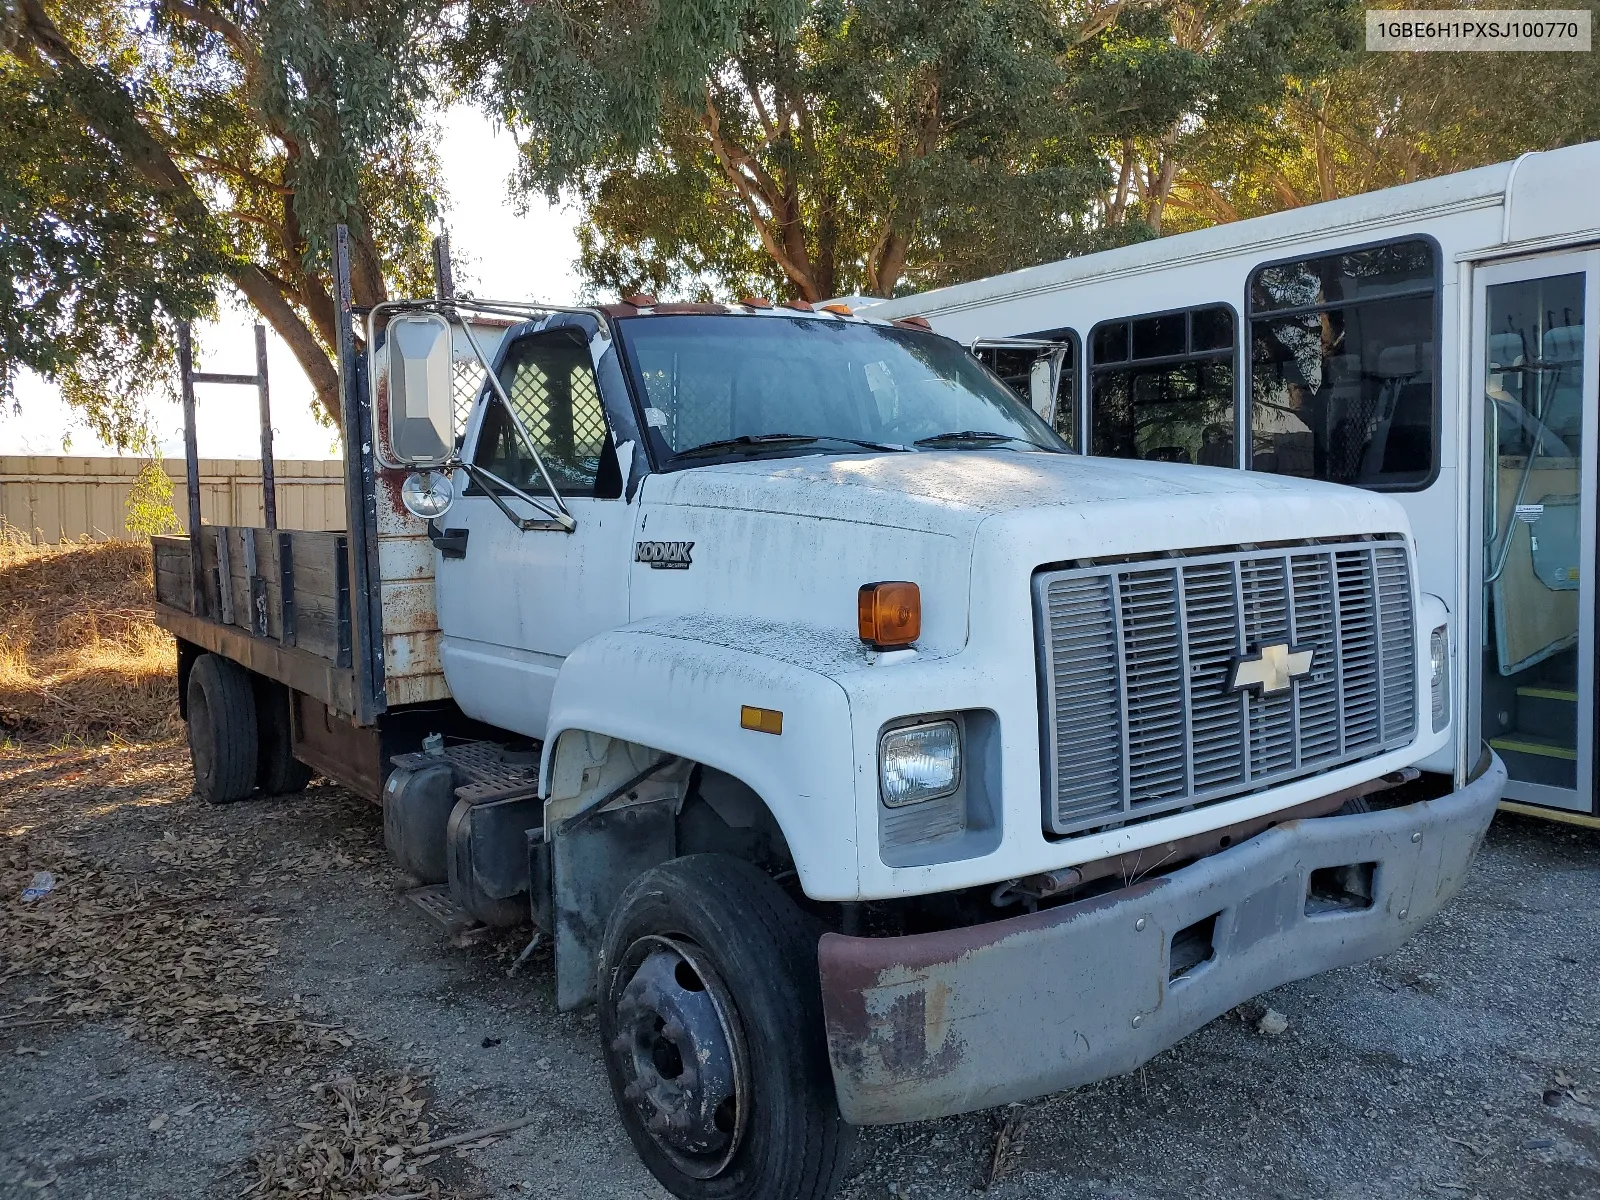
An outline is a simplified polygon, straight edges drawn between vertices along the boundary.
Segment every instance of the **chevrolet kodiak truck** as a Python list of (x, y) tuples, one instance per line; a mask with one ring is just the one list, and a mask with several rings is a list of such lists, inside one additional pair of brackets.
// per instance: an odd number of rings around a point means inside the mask
[(1457, 891), (1494, 812), (1505, 771), (1487, 752), (1468, 779), (1417, 770), (1451, 758), (1453, 649), (1445, 605), (1416, 588), (1413, 541), (1400, 506), (1371, 492), (1226, 470), (1070, 454), (1041, 416), (959, 345), (912, 321), (864, 321), (844, 307), (627, 303), (576, 311), (444, 296), (341, 314), (348, 530), (335, 534), (208, 526), (156, 544), (158, 616), (175, 637), (198, 795), (217, 803), (302, 787), (313, 769), (382, 803), (387, 846), (447, 923), (533, 924), (553, 941), (558, 1004), (598, 1006), (599, 1041), (622, 1124), (655, 1178), (680, 1198), (822, 1198), (840, 1186), (856, 1125), (912, 1121), (1019, 1101), (1127, 1072), (1235, 1005), (1279, 984), (1391, 951)]

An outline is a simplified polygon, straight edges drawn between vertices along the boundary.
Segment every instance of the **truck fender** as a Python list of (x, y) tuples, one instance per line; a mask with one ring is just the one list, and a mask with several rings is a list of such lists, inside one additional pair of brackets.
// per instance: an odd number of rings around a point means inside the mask
[[(784, 658), (688, 636), (684, 621), (677, 620), (668, 634), (639, 625), (611, 631), (585, 642), (565, 660), (554, 689), (541, 769), (547, 829), (568, 814), (598, 747), (589, 739), (612, 738), (720, 770), (747, 785), (766, 805), (789, 847), (802, 890), (814, 900), (854, 900), (858, 884), (852, 727), (847, 695), (835, 680), (812, 667)], [(781, 713), (781, 732), (770, 733), (744, 727), (741, 713), (747, 706)], [(581, 731), (585, 739), (568, 738), (569, 731)]]

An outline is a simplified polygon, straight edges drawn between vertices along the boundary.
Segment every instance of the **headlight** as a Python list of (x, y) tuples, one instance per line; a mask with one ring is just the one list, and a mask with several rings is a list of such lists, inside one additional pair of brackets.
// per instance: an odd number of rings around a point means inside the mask
[(961, 749), (959, 732), (955, 721), (943, 720), (937, 722), (888, 730), (880, 739), (880, 786), (883, 803), (891, 809), (951, 795), (960, 786)]
[(1450, 696), (1450, 678), (1448, 626), (1439, 626), (1433, 630), (1430, 639), (1431, 691), (1432, 726), (1434, 733), (1444, 729), (1449, 722)]

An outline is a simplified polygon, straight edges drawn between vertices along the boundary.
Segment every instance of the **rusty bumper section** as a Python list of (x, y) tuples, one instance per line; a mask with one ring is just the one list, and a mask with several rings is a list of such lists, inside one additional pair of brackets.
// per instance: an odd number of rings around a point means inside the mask
[[(1408, 938), (1458, 891), (1494, 812), (1505, 781), (1504, 766), (1496, 759), (1471, 785), (1440, 799), (1373, 813), (1290, 822), (1183, 869), (1110, 894), (1033, 914), (935, 934), (879, 939), (824, 935), (819, 952), (828, 1041), (841, 1112), (853, 1124), (879, 1124), (932, 1118), (1030, 1098), (1128, 1072), (1230, 1008), (1277, 985), (1385, 953)], [(1352, 866), (1340, 879), (1370, 880), (1370, 906), (1362, 908), (1361, 884), (1344, 906), (1310, 899), (1313, 871)], [(1178, 967), (1210, 950), (1197, 964), (1175, 972), (1174, 935), (1179, 935)]]

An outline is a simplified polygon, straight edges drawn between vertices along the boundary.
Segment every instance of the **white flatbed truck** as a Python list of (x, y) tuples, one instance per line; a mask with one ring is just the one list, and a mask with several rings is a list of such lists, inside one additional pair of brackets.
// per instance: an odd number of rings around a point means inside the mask
[[(912, 321), (866, 321), (841, 307), (657, 304), (651, 296), (579, 311), (444, 296), (341, 314), (349, 529), (334, 535), (204, 526), (156, 544), (157, 618), (175, 635), (198, 794), (218, 803), (302, 786), (313, 769), (383, 804), (387, 845), (400, 864), (478, 922), (533, 922), (553, 940), (558, 1004), (598, 1006), (600, 1042), (622, 1123), (650, 1171), (678, 1197), (827, 1197), (841, 1184), (855, 1126), (935, 1117), (1037, 1096), (1128, 1071), (1233, 1006), (1281, 983), (1387, 952), (1418, 930), (1458, 889), (1495, 809), (1505, 770), (1488, 751), (1463, 786), (1415, 768), (1448, 741), (1453, 653), (1444, 604), (1417, 588), (1414, 544), (1402, 509), (1385, 495), (1265, 474), (1080, 456), (959, 345)], [(450, 393), (463, 362), (480, 382), (458, 422)]]

